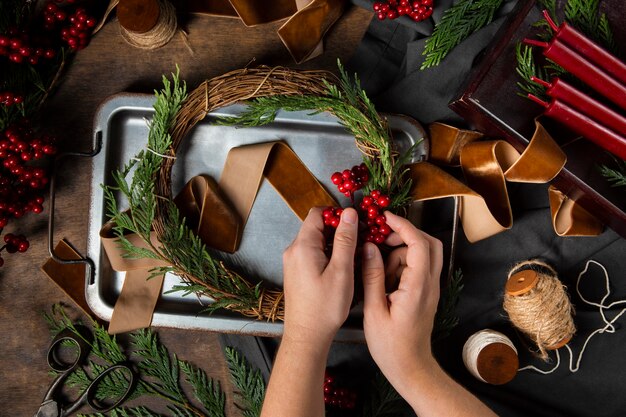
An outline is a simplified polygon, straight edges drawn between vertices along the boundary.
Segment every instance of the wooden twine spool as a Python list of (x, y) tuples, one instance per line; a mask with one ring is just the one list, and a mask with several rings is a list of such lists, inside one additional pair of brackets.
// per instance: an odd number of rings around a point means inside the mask
[(168, 0), (120, 0), (116, 13), (120, 24), (120, 32), (127, 43), (138, 48), (151, 50), (161, 47), (168, 43), (176, 33), (178, 25), (177, 26), (176, 12), (174, 7)]
[(509, 273), (505, 289), (504, 302), (503, 306), (514, 326), (525, 334), (535, 343), (539, 350), (540, 357), (545, 361), (548, 357), (547, 350), (556, 350), (569, 342), (576, 331), (573, 319), (574, 310), (565, 287), (560, 281), (555, 270), (546, 263), (536, 260), (528, 260), (514, 266)]
[(470, 373), (479, 380), (494, 385), (502, 385), (512, 380), (515, 376), (519, 367), (519, 362), (516, 348), (508, 337), (499, 332), (488, 329), (485, 329), (470, 336), (464, 345), (462, 355), (464, 364)]

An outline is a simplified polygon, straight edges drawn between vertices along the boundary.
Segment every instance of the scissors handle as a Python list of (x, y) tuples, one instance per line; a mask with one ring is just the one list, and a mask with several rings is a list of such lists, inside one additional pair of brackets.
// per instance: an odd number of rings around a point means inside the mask
[[(136, 381), (135, 374), (129, 366), (122, 364), (117, 364), (106, 369), (92, 381), (83, 394), (72, 404), (61, 410), (60, 417), (68, 416), (74, 412), (86, 403), (95, 411), (99, 413), (105, 413), (116, 407), (126, 400), (131, 393), (135, 385)], [(97, 400), (96, 396), (98, 387), (105, 378), (114, 372), (119, 370), (128, 372), (129, 378), (127, 388), (123, 395), (112, 404), (105, 404)]]

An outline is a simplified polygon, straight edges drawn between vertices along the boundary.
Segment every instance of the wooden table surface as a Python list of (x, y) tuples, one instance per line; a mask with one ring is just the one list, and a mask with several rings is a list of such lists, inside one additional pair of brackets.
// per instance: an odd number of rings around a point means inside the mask
[[(256, 64), (283, 65), (298, 68), (336, 70), (337, 57), (347, 63), (364, 33), (373, 15), (364, 9), (351, 7), (325, 37), (325, 55), (296, 66), (275, 32), (282, 22), (250, 28), (233, 19), (194, 15), (184, 22), (193, 56), (178, 35), (165, 47), (151, 52), (135, 49), (125, 43), (120, 35), (117, 21), (113, 17), (95, 36), (88, 47), (77, 54), (55, 93), (49, 100), (44, 113), (44, 127), (60, 136), (62, 150), (89, 151), (92, 140), (92, 126), (97, 107), (108, 96), (125, 91), (150, 93), (161, 85), (161, 76), (175, 70), (178, 64), (181, 76), (191, 88), (203, 80), (247, 65), (254, 58)], [(49, 206), (47, 201), (42, 215), (31, 214), (7, 226), (5, 233), (18, 232), (29, 236), (31, 247), (26, 254), (7, 255), (5, 265), (0, 271), (0, 416), (33, 416), (50, 382), (45, 356), (50, 339), (48, 329), (42, 315), (55, 303), (62, 302), (73, 315), (79, 317), (80, 313), (65, 294), (39, 270), (47, 258), (47, 211)], [(90, 184), (90, 161), (75, 158), (65, 160), (59, 173), (55, 215), (55, 243), (65, 236), (81, 253), (86, 250)], [(170, 329), (157, 329), (159, 336), (171, 351), (205, 369), (210, 376), (221, 380), (226, 391), (230, 393), (227, 370), (216, 333)], [(138, 401), (159, 410), (159, 404), (145, 397)], [(229, 416), (240, 415), (230, 404), (227, 411)]]

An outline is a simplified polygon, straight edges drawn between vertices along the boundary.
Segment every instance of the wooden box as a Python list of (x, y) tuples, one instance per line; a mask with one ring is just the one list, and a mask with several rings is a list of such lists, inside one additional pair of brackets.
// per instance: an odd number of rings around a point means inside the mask
[[(505, 139), (521, 152), (525, 149), (533, 133), (534, 120), (544, 109), (518, 94), (517, 82), (521, 80), (516, 71), (516, 46), (524, 37), (535, 37), (540, 29), (532, 25), (542, 18), (541, 11), (533, 1), (520, 1), (500, 30), (468, 78), (458, 97), (450, 103), (450, 107), (467, 121), (471, 127), (491, 136)], [(568, 156), (566, 166), (551, 183), (626, 239), (626, 187), (611, 187), (598, 171), (599, 164), (615, 165), (612, 156), (599, 147), (587, 140), (579, 138), (547, 120), (542, 119), (549, 131)], [(621, 24), (626, 18), (626, 5), (620, 0), (604, 0), (601, 11), (606, 12), (618, 44), (623, 44), (626, 39), (626, 25)]]

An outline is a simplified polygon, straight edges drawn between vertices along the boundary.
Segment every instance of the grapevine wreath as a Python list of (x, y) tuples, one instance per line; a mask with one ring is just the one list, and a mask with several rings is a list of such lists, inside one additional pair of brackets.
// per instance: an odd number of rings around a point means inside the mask
[[(389, 230), (381, 213), (384, 208), (396, 211), (404, 209), (410, 202), (410, 180), (405, 175), (405, 164), (413, 149), (400, 154), (394, 151), (390, 132), (385, 119), (378, 114), (360, 86), (358, 79), (351, 79), (339, 65), (340, 79), (325, 71), (297, 71), (279, 67), (262, 67), (236, 70), (206, 81), (189, 94), (177, 74), (173, 74), (171, 82), (164, 76), (164, 89), (156, 94), (155, 113), (150, 125), (147, 148), (120, 171), (114, 173), (115, 186), (105, 186), (104, 191), (115, 234), (127, 256), (134, 258), (151, 258), (162, 264), (151, 271), (155, 275), (171, 272), (181, 277), (183, 282), (171, 290), (211, 297), (215, 301), (207, 307), (208, 311), (225, 308), (253, 318), (269, 320), (284, 319), (283, 291), (279, 289), (266, 287), (262, 281), (254, 284), (211, 255), (204, 244), (185, 223), (172, 197), (171, 176), (177, 150), (192, 128), (214, 110), (240, 102), (248, 104), (246, 110), (238, 116), (221, 118), (217, 123), (246, 127), (271, 123), (279, 110), (323, 112), (333, 113), (355, 138), (356, 146), (363, 152), (363, 165), (332, 174), (332, 182), (354, 203), (354, 191), (362, 188), (364, 197), (358, 206), (370, 232), (365, 239), (381, 244)], [(331, 229), (335, 224), (341, 208), (329, 208), (324, 211), (325, 223)], [(119, 211), (113, 190), (119, 191), (128, 199), (129, 211)], [(127, 237), (129, 233), (137, 234), (145, 245), (141, 247), (133, 245)], [(127, 181), (131, 168), (135, 169), (131, 181)], [(155, 234), (157, 242), (150, 238)]]

